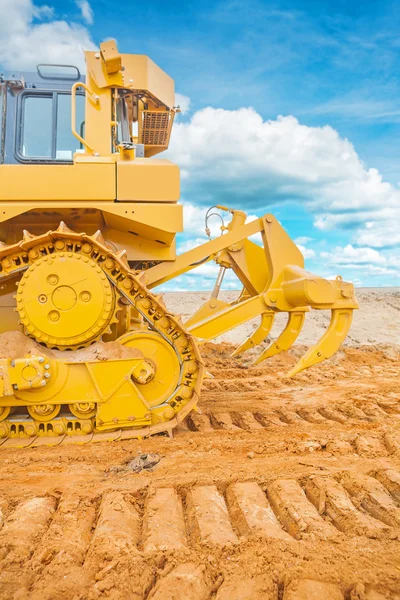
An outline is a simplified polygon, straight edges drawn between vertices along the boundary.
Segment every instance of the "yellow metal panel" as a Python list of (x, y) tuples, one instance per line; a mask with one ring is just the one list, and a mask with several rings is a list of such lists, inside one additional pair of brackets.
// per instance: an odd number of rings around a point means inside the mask
[(179, 204), (141, 203), (115, 203), (109, 207), (103, 209), (103, 214), (104, 220), (107, 226), (125, 232), (129, 231), (138, 236), (151, 240), (157, 240), (166, 244), (170, 244), (176, 233), (182, 231), (182, 208)]
[(49, 211), (49, 201), (21, 202), (2, 203), (0, 213), (0, 240), (8, 244), (12, 244), (20, 241), (22, 229), (27, 229), (37, 236), (47, 231), (57, 229), (60, 220), (64, 221), (67, 225), (91, 235), (100, 229), (106, 239), (119, 250), (126, 249), (129, 260), (144, 261), (170, 261), (175, 259), (175, 235), (183, 229), (182, 214), (182, 206), (178, 204), (156, 203), (130, 203), (81, 201), (61, 201), (53, 202)]
[(95, 82), (88, 73), (86, 77), (86, 83), (93, 94), (97, 95), (99, 99), (95, 104), (87, 93), (85, 96), (85, 127), (83, 136), (88, 144), (93, 148), (95, 152), (101, 155), (110, 155), (112, 150), (112, 101), (110, 89), (97, 87)]
[(136, 158), (135, 160), (129, 161), (118, 161), (117, 166), (117, 199), (121, 201), (139, 201), (162, 202), (178, 202), (180, 195), (180, 183), (179, 170), (178, 166), (165, 159)]
[(174, 261), (176, 257), (176, 250), (175, 239), (173, 239), (169, 245), (166, 245), (140, 237), (133, 235), (129, 232), (124, 232), (111, 228), (105, 228), (103, 232), (105, 239), (113, 245), (117, 251), (125, 250), (127, 253), (127, 259), (130, 261), (150, 262), (155, 261)]
[(108, 74), (105, 64), (98, 53), (94, 52), (85, 52), (88, 73), (94, 80), (99, 88), (112, 87), (120, 87), (135, 90), (144, 90), (149, 92), (168, 107), (172, 108), (175, 102), (174, 81), (159, 67), (148, 57), (144, 55), (121, 54), (122, 63), (124, 70), (116, 73)]
[(103, 200), (115, 200), (115, 164), (109, 164), (42, 165), (27, 165), (0, 165), (0, 201), (28, 201), (89, 200), (101, 201)]

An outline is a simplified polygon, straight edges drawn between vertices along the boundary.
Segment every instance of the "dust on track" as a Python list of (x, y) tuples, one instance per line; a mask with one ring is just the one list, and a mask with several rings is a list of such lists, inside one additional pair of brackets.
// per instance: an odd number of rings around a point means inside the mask
[[(399, 388), (400, 356), (395, 345), (346, 347), (331, 360), (288, 380), (285, 374), (303, 349), (298, 347), (257, 367), (246, 368), (252, 356), (230, 359), (231, 345), (223, 343), (202, 347), (207, 369), (214, 377), (205, 381), (200, 406), (203, 413), (192, 413), (171, 439), (166, 437), (112, 443), (0, 451), (2, 487), (0, 505), (4, 523), (0, 533), (0, 598), (69, 599), (120, 598), (136, 599), (280, 599), (375, 600), (400, 597), (400, 392)], [(109, 471), (140, 452), (157, 452), (162, 459), (153, 472), (130, 473)]]

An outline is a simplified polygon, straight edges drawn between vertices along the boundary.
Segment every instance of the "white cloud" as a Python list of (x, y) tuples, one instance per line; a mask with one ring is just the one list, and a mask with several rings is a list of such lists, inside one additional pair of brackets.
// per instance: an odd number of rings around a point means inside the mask
[[(7, 17), (0, 19), (0, 63), (4, 69), (15, 69), (26, 70), (35, 69), (38, 63), (74, 64), (80, 68), (84, 68), (83, 49), (94, 49), (95, 45), (87, 29), (78, 23), (70, 23), (64, 20), (53, 20), (54, 12), (50, 6), (37, 6), (30, 0), (0, 0), (0, 14)], [(36, 24), (35, 20), (42, 21)]]
[(353, 242), (357, 245), (369, 245), (377, 248), (400, 244), (400, 189), (383, 180), (379, 172), (374, 168), (366, 169), (349, 140), (340, 137), (332, 127), (310, 127), (303, 125), (293, 116), (279, 117), (275, 120), (265, 121), (252, 107), (233, 110), (216, 109), (208, 107), (193, 114), (191, 121), (177, 123), (172, 136), (169, 156), (181, 166), (184, 191), (194, 195), (196, 201), (209, 205), (219, 202), (232, 203), (241, 208), (266, 212), (269, 204), (290, 199), (301, 202), (315, 215), (315, 226), (321, 230), (331, 230), (339, 227), (353, 230)]
[(299, 236), (294, 240), (296, 244), (300, 245), (304, 245), (310, 242), (311, 241), (313, 241), (313, 238), (306, 236)]
[(191, 102), (189, 97), (176, 92), (175, 97), (175, 104), (180, 107), (182, 115), (183, 114), (189, 113), (190, 109)]
[(296, 243), (297, 246), (303, 255), (305, 259), (315, 258), (315, 251), (304, 246), (304, 245)]
[(364, 247), (355, 247), (349, 244), (344, 247), (335, 247), (332, 252), (321, 252), (320, 254), (321, 258), (329, 259), (330, 263), (338, 265), (355, 264), (386, 264), (388, 260), (376, 250), (372, 248)]
[(373, 248), (365, 247), (357, 247), (349, 244), (344, 247), (337, 246), (329, 252), (321, 252), (320, 256), (326, 266), (337, 267), (341, 269), (361, 271), (364, 275), (383, 275), (400, 278), (400, 257), (391, 254), (386, 255)]
[(85, 22), (90, 26), (93, 22), (93, 11), (88, 1), (89, 0), (76, 0), (76, 3), (81, 12), (82, 17)]

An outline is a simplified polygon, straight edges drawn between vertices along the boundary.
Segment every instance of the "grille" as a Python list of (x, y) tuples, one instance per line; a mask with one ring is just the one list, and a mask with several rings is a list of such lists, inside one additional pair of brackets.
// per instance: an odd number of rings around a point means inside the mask
[(139, 139), (140, 137), (140, 143), (149, 146), (168, 146), (171, 127), (172, 123), (171, 112), (143, 111), (142, 116)]

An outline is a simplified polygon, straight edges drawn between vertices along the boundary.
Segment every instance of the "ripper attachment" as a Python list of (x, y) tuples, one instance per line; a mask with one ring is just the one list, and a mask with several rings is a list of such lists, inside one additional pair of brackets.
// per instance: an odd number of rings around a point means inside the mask
[[(353, 285), (343, 281), (339, 275), (334, 281), (324, 279), (305, 270), (303, 254), (275, 218), (268, 214), (247, 224), (245, 212), (217, 206), (220, 210), (228, 211), (232, 216), (229, 226), (221, 225), (223, 235), (181, 255), (171, 264), (160, 264), (145, 272), (145, 281), (150, 288), (191, 270), (212, 259), (221, 267), (211, 296), (185, 324), (191, 334), (203, 341), (208, 341), (256, 317), (260, 317), (260, 325), (231, 355), (236, 356), (262, 343), (270, 333), (276, 313), (288, 312), (287, 325), (280, 335), (252, 363), (257, 364), (291, 347), (298, 337), (305, 322), (305, 314), (311, 309), (332, 311), (328, 329), (317, 343), (305, 354), (287, 375), (293, 375), (332, 356), (338, 349), (348, 333), (351, 324), (353, 310), (358, 308)], [(223, 277), (227, 269), (232, 269), (244, 288), (236, 301), (228, 303), (218, 298)], [(262, 247), (247, 238), (261, 232)], [(207, 224), (205, 232), (209, 235)]]

